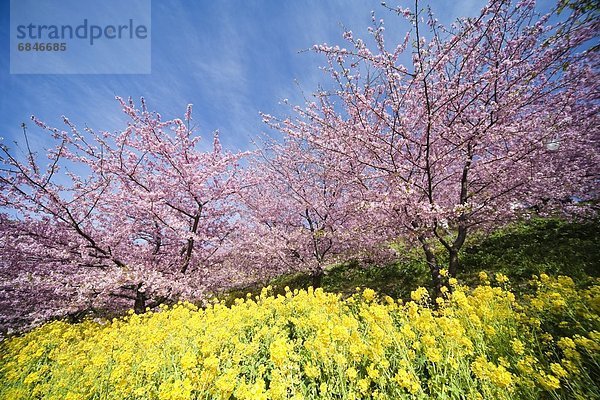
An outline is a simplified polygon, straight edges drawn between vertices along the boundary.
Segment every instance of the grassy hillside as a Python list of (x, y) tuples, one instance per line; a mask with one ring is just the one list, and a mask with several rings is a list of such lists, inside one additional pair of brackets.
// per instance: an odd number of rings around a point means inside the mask
[(568, 222), (557, 219), (535, 219), (530, 221), (521, 222), (496, 231), (489, 236), (473, 240), (467, 247), (463, 255), (463, 264), (466, 272), (471, 273), (482, 268), (509, 274), (513, 280), (527, 280), (533, 275), (543, 272), (555, 275), (568, 275), (581, 282), (586, 282), (589, 277), (600, 277), (600, 221), (594, 220), (583, 222)]
[[(600, 277), (600, 221), (570, 222), (557, 219), (536, 219), (510, 225), (489, 235), (477, 235), (469, 240), (461, 256), (461, 268), (458, 278), (467, 283), (476, 283), (479, 271), (485, 271), (492, 275), (496, 273), (502, 273), (510, 277), (514, 288), (522, 287), (533, 276), (544, 272), (549, 274), (571, 276), (578, 285), (588, 284), (591, 277)], [(328, 292), (339, 293), (347, 296), (353, 294), (356, 288), (375, 288), (381, 294), (405, 299), (410, 297), (410, 292), (421, 286), (429, 286), (430, 280), (428, 268), (418, 248), (404, 252), (400, 260), (393, 264), (364, 266), (353, 263), (335, 266), (329, 270), (323, 279), (322, 288)], [(243, 297), (249, 292), (257, 295), (263, 286), (271, 285), (275, 293), (283, 293), (286, 286), (292, 289), (307, 289), (312, 283), (311, 277), (298, 273), (279, 277), (273, 281), (260, 283), (253, 286), (234, 289), (220, 296), (229, 304), (236, 298)]]

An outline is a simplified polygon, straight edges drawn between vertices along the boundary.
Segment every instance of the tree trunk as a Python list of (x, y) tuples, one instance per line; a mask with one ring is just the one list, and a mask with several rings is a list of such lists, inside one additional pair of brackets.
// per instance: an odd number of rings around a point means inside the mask
[(430, 272), (432, 280), (433, 291), (432, 298), (436, 298), (440, 296), (441, 294), (441, 290), (443, 279), (443, 278), (440, 273), (440, 269), (439, 265), (435, 264), (430, 264)]
[(441, 293), (442, 281), (442, 277), (440, 273), (440, 267), (437, 263), (437, 260), (433, 251), (430, 245), (427, 241), (423, 236), (419, 236), (419, 241), (421, 242), (422, 248), (425, 254), (427, 263), (429, 267), (432, 280), (432, 286), (434, 291), (433, 298), (437, 298)]
[[(187, 241), (187, 245), (182, 249), (182, 254), (184, 257), (182, 265), (180, 270), (182, 274), (185, 274), (189, 266), (194, 248), (194, 239), (190, 236)], [(202, 207), (199, 207), (198, 213), (194, 216), (192, 226), (190, 230), (192, 234), (196, 234), (198, 229), (200, 217), (201, 217)]]
[(311, 275), (312, 285), (314, 289), (316, 289), (322, 287), (323, 278), (324, 274), (324, 270), (321, 268), (317, 268)]
[(134, 307), (134, 312), (137, 314), (141, 314), (145, 312), (146, 310), (146, 296), (145, 292), (139, 291), (142, 285), (141, 283), (136, 287), (136, 291)]
[(455, 277), (458, 271), (459, 266), (459, 262), (458, 251), (454, 250), (450, 250), (452, 251), (449, 251), (449, 267), (448, 271), (450, 276)]

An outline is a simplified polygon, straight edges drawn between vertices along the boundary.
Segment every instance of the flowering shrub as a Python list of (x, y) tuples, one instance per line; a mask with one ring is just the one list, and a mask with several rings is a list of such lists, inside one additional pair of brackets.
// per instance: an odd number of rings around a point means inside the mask
[[(600, 339), (599, 315), (600, 285), (580, 292), (571, 289), (569, 278), (540, 276), (535, 294), (519, 302), (508, 289), (509, 282), (503, 274), (490, 277), (482, 274), (482, 284), (472, 289), (462, 286), (453, 279), (449, 287), (442, 287), (443, 296), (432, 301), (424, 288), (413, 292), (411, 301), (404, 304), (389, 297), (382, 298), (369, 288), (347, 299), (319, 290), (289, 291), (283, 296), (271, 296), (266, 288), (259, 297), (239, 299), (230, 308), (218, 303), (201, 310), (188, 302), (141, 315), (133, 314), (107, 322), (88, 321), (78, 324), (52, 322), (25, 335), (6, 340), (1, 344), (0, 397), (8, 399), (183, 399), (428, 399), (465, 398), (480, 399), (596, 398), (600, 393), (597, 386)], [(560, 337), (546, 331), (546, 319), (563, 312), (561, 298), (571, 310), (569, 324), (575, 326), (573, 335)]]

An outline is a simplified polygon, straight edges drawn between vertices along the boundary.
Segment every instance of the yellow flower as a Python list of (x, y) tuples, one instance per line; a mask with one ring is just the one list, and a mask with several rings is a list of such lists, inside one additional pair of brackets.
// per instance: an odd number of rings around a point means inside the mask
[(509, 387), (512, 383), (513, 379), (512, 374), (508, 371), (502, 366), (498, 366), (495, 373), (491, 377), (492, 382), (498, 387), (505, 388)]
[(364, 289), (362, 296), (368, 302), (373, 301), (375, 297), (375, 291), (369, 288)]
[(431, 348), (426, 350), (426, 356), (428, 360), (434, 363), (438, 363), (442, 361), (442, 356), (440, 352), (437, 348)]
[(427, 334), (422, 337), (421, 336), (421, 341), (424, 345), (429, 346), (433, 346), (435, 343), (435, 339), (432, 335), (428, 334)]
[(394, 377), (394, 381), (401, 387), (414, 394), (418, 392), (420, 388), (420, 384), (417, 378), (412, 374), (411, 374), (404, 369), (400, 369)]
[(555, 390), (560, 388), (560, 381), (554, 376), (550, 374), (540, 373), (537, 377), (537, 381), (547, 390)]
[(471, 368), (476, 377), (482, 380), (486, 380), (490, 381), (495, 385), (501, 388), (508, 388), (512, 383), (512, 375), (503, 365), (497, 366), (492, 363), (487, 361), (484, 356), (480, 356), (471, 364)]
[(570, 338), (566, 337), (563, 337), (558, 340), (557, 344), (563, 351), (566, 350), (575, 350), (576, 348), (575, 342)]
[(495, 335), (496, 333), (496, 329), (491, 325), (485, 325), (484, 324), (483, 329), (486, 335), (491, 336)]
[(518, 339), (513, 339), (511, 343), (513, 351), (517, 354), (520, 355), (524, 354), (525, 347), (523, 343)]
[(378, 370), (374, 364), (369, 364), (371, 365), (367, 366), (367, 374), (372, 380), (376, 380), (380, 375), (380, 374)]
[(423, 287), (420, 287), (415, 290), (411, 292), (411, 299), (414, 301), (419, 302), (423, 301), (428, 298), (428, 293), (427, 289)]
[(547, 343), (551, 342), (553, 340), (553, 336), (550, 334), (546, 332), (540, 335), (541, 340)]
[(186, 379), (185, 381), (177, 380), (172, 382), (166, 381), (161, 384), (159, 388), (158, 398), (161, 400), (188, 400), (191, 396), (192, 386), (190, 381)]
[[(600, 345), (596, 342), (595, 341), (579, 335), (575, 335), (574, 338), (574, 342), (579, 346), (589, 351), (589, 352), (594, 353), (600, 351)], [(589, 335), (592, 336), (592, 334)]]
[(286, 339), (284, 338), (277, 338), (270, 346), (270, 359), (277, 367), (281, 367), (285, 363), (288, 358), (288, 353), (291, 352), (291, 348)]
[(537, 361), (536, 357), (530, 356), (525, 356), (525, 357), (517, 362), (517, 367), (519, 371), (520, 371), (525, 375), (531, 375), (534, 371), (534, 366), (536, 365)]
[(347, 369), (346, 372), (347, 377), (351, 380), (354, 380), (358, 375), (358, 373), (356, 369), (352, 367), (351, 367)]
[(328, 389), (327, 383), (323, 382), (324, 383), (321, 383), (319, 387), (319, 391), (321, 395), (325, 395), (327, 393), (327, 389)]
[(215, 385), (217, 389), (226, 394), (231, 394), (235, 389), (238, 371), (234, 369), (229, 369), (215, 381)]
[(370, 385), (370, 383), (369, 379), (365, 378), (364, 379), (360, 379), (358, 382), (358, 386), (361, 393), (365, 394), (368, 393)]
[(307, 364), (304, 369), (306, 376), (310, 378), (316, 378), (320, 376), (320, 369), (314, 365), (312, 364)]
[(189, 370), (193, 368), (196, 364), (196, 358), (195, 356), (192, 352), (188, 351), (181, 357), (181, 365), (184, 370)]
[(568, 374), (565, 370), (560, 364), (556, 363), (551, 363), (550, 366), (550, 368), (553, 374), (560, 378), (564, 378), (568, 376)]

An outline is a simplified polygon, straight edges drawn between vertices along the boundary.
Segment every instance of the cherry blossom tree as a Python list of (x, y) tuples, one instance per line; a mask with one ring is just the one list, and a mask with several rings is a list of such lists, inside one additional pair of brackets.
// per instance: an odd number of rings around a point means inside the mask
[[(97, 306), (133, 306), (138, 313), (161, 302), (184, 297), (188, 299), (202, 299), (206, 279), (220, 264), (226, 252), (228, 238), (239, 223), (236, 195), (241, 185), (239, 161), (245, 154), (222, 151), (217, 133), (210, 151), (200, 150), (200, 137), (195, 136), (191, 127), (191, 105), (184, 119), (163, 120), (159, 114), (147, 111), (144, 99), (139, 110), (132, 103), (117, 99), (130, 120), (124, 131), (97, 133), (87, 128), (82, 133), (65, 117), (66, 130), (51, 128), (35, 118), (33, 122), (52, 135), (55, 146), (48, 150), (45, 161), (27, 147), (22, 157), (5, 145), (1, 145), (0, 205), (4, 211), (0, 233), (0, 267), (8, 278), (2, 288), (2, 308), (37, 310), (36, 319), (44, 319), (47, 299), (46, 292), (64, 300), (53, 312), (59, 315)], [(13, 296), (16, 291), (23, 296)]]
[(241, 191), (248, 212), (244, 220), (249, 228), (259, 232), (261, 239), (249, 242), (249, 253), (266, 256), (264, 261), (256, 264), (277, 265), (279, 270), (309, 270), (315, 287), (320, 286), (326, 266), (339, 262), (367, 258), (374, 260), (390, 255), (390, 251), (375, 230), (364, 221), (364, 212), (361, 208), (360, 190), (358, 182), (344, 180), (345, 176), (336, 172), (344, 161), (311, 149), (304, 141), (289, 137), (282, 143), (270, 139), (265, 142), (260, 157), (255, 158), (247, 173), (255, 183)]
[(316, 100), (303, 107), (294, 107), (295, 117), (280, 119), (265, 114), (266, 122), (290, 137), (303, 140), (315, 151), (339, 161), (341, 179), (362, 182), (372, 212), (365, 219), (386, 225), (391, 235), (412, 238), (422, 249), (430, 269), (434, 286), (439, 289), (442, 282), (439, 246), (444, 250), (450, 276), (456, 275), (459, 267), (459, 254), (469, 232), (484, 226), (496, 226), (518, 216), (524, 209), (598, 198), (600, 155), (598, 53), (593, 46), (598, 30), (598, 18), (589, 18), (589, 9), (584, 7), (557, 8), (545, 15), (537, 14), (534, 1), (491, 0), (476, 18), (461, 18), (450, 26), (443, 26), (416, 0), (413, 8), (387, 7), (410, 22), (412, 29), (397, 46), (390, 48), (384, 39), (384, 24), (373, 17), (372, 48), (348, 31), (343, 34), (350, 48), (322, 45), (314, 49), (326, 56), (334, 89), (317, 92)]

